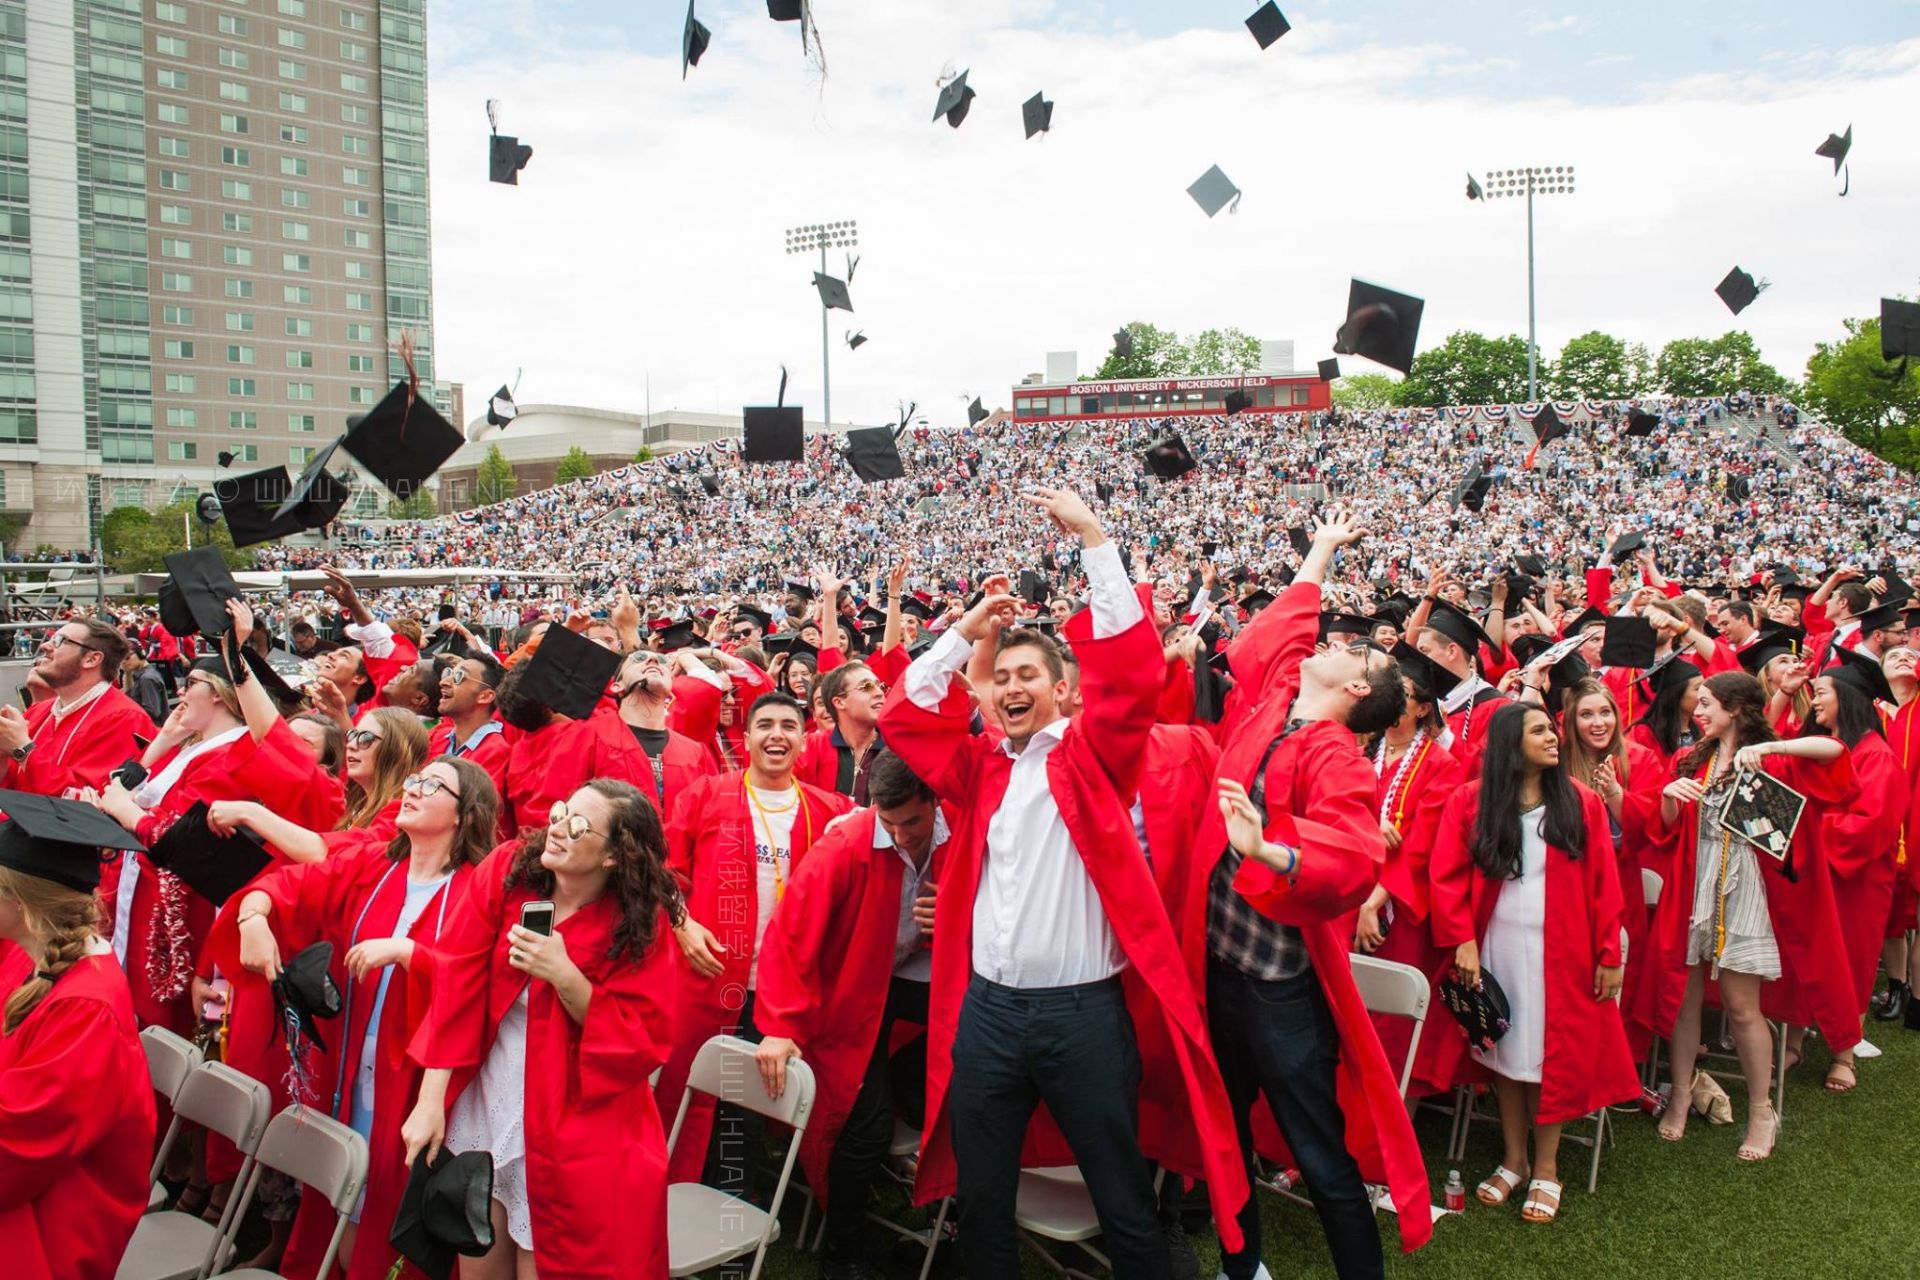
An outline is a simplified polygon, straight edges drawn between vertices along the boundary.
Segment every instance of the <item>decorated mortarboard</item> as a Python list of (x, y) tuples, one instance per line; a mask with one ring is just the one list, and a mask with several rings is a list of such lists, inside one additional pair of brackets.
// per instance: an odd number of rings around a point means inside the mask
[(1054, 103), (1045, 99), (1043, 92), (1037, 92), (1023, 104), (1023, 124), (1026, 138), (1030, 139), (1037, 134), (1049, 131), (1054, 107)]
[(0, 866), (84, 893), (95, 891), (101, 876), (101, 850), (142, 851), (146, 846), (119, 823), (90, 804), (32, 793), (0, 790), (0, 811), (7, 815), (0, 822)]
[(170, 581), (172, 609), (167, 598), (161, 601), (162, 620), (167, 630), (178, 636), (200, 634), (215, 639), (227, 631), (230, 621), (225, 601), (242, 598), (240, 590), (218, 549), (212, 546), (202, 546), (191, 550), (167, 554), (164, 558)]
[(964, 70), (942, 86), (932, 118), (936, 122), (944, 116), (950, 126), (957, 129), (965, 119), (976, 93), (967, 83), (968, 72)]
[(899, 453), (892, 430), (885, 427), (850, 429), (846, 435), (847, 446), (846, 455), (849, 464), (862, 482), (871, 483), (904, 478), (904, 465)]
[(290, 1059), (290, 1093), (295, 1102), (313, 1102), (315, 1083), (304, 1042), (309, 1041), (325, 1055), (328, 1049), (319, 1029), (319, 1020), (335, 1018), (342, 1012), (342, 995), (330, 976), (334, 947), (331, 941), (316, 941), (288, 958), (270, 984), (280, 1025), (285, 1035)]
[(538, 646), (523, 666), (518, 689), (522, 697), (570, 719), (583, 720), (590, 716), (620, 668), (623, 655), (598, 645), (563, 626), (548, 626)]
[(1636, 407), (1629, 412), (1626, 433), (1630, 437), (1649, 437), (1661, 424), (1660, 416)]
[(1227, 176), (1218, 165), (1214, 165), (1198, 179), (1187, 188), (1187, 193), (1199, 205), (1209, 218), (1215, 217), (1224, 207), (1232, 206), (1230, 212), (1236, 212), (1242, 192)]
[(1290, 25), (1281, 12), (1275, 0), (1269, 0), (1245, 20), (1245, 24), (1263, 51), (1268, 48), (1291, 30)]
[(1333, 348), (1336, 354), (1356, 354), (1404, 374), (1410, 370), (1424, 309), (1424, 300), (1355, 278), (1351, 283), (1345, 321), (1338, 330)]
[(463, 436), (440, 413), (409, 377), (398, 380), (383, 400), (348, 430), (339, 444), (394, 495), (403, 500), (413, 497), (428, 478), (435, 474), (463, 443)]
[(443, 1146), (431, 1164), (424, 1149), (415, 1157), (390, 1230), (388, 1243), (432, 1280), (451, 1280), (457, 1256), (483, 1257), (494, 1244), (491, 1208), (494, 1169), (491, 1154), (483, 1150), (454, 1153)]
[(712, 37), (709, 29), (696, 18), (694, 0), (690, 0), (683, 29), (682, 43), (683, 63), (683, 82), (687, 76), (689, 67), (697, 64), (709, 46)]
[(277, 466), (239, 476), (221, 478), (215, 483), (214, 493), (235, 547), (243, 548), (298, 533), (303, 528), (296, 511), (280, 517), (279, 509), (291, 493), (292, 483), (284, 466)]
[(1605, 633), (1600, 654), (1602, 664), (1611, 667), (1645, 669), (1652, 665), (1657, 647), (1657, 634), (1651, 622), (1641, 617), (1626, 614), (1604, 618)]
[(1714, 290), (1733, 314), (1738, 315), (1754, 302), (1762, 291), (1769, 286), (1769, 282), (1762, 280), (1757, 282), (1751, 274), (1736, 265)]
[(1400, 641), (1389, 652), (1405, 674), (1426, 688), (1434, 699), (1443, 698), (1459, 684), (1459, 678), (1421, 653), (1416, 647)]
[(503, 384), (490, 399), (486, 414), (486, 421), (491, 426), (501, 428), (508, 426), (517, 416), (518, 412), (513, 395), (508, 386)]
[(1468, 651), (1471, 656), (1477, 656), (1481, 647), (1492, 648), (1492, 641), (1478, 621), (1465, 611), (1445, 600), (1433, 602), (1429, 612), (1427, 626), (1441, 634)]
[(534, 149), (529, 145), (522, 144), (516, 136), (495, 134), (489, 139), (489, 180), (494, 183), (518, 186), (518, 173), (527, 166)]
[(154, 865), (175, 875), (192, 890), (218, 907), (274, 862), (260, 837), (243, 827), (226, 836), (216, 834), (208, 824), (208, 803), (199, 799), (168, 827), (155, 842), (148, 856)]
[(1185, 443), (1177, 433), (1169, 432), (1166, 436), (1154, 441), (1145, 452), (1145, 461), (1150, 471), (1161, 480), (1174, 480), (1197, 468), (1198, 464)]
[(847, 285), (844, 281), (816, 271), (813, 275), (813, 283), (818, 293), (822, 306), (827, 309), (842, 309), (851, 313), (853, 310)]
[(1324, 382), (1331, 382), (1341, 377), (1339, 362), (1337, 358), (1329, 358), (1318, 362), (1317, 370), (1319, 379)]

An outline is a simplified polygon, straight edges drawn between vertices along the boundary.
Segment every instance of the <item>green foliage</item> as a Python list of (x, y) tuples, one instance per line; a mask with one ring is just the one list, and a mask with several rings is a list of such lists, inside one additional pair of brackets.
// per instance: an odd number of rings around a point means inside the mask
[(432, 489), (420, 487), (407, 499), (390, 498), (387, 507), (387, 518), (399, 520), (416, 520), (429, 519), (437, 515), (437, 506)]
[(1398, 380), (1390, 375), (1382, 373), (1364, 373), (1342, 377), (1333, 383), (1331, 389), (1332, 404), (1336, 407), (1352, 413), (1390, 407), (1393, 403)]
[(485, 506), (505, 501), (515, 496), (517, 481), (512, 467), (495, 443), (489, 447), (476, 473), (475, 490), (475, 504)]
[(0, 511), (0, 556), (11, 558), (16, 546), (17, 539), (31, 520), (31, 511)]
[[(1569, 340), (1554, 363), (1547, 395), (1559, 399), (1621, 399), (1642, 394), (1636, 381), (1633, 357), (1627, 344), (1613, 336), (1595, 330)], [(1637, 349), (1643, 360), (1647, 358), (1644, 346)]]
[(592, 457), (577, 444), (572, 446), (557, 467), (555, 479), (556, 484), (563, 484), (591, 477), (596, 473), (596, 467)]
[(1081, 381), (1238, 375), (1250, 372), (1259, 367), (1260, 341), (1235, 328), (1204, 330), (1184, 340), (1175, 332), (1137, 321), (1124, 326), (1134, 341), (1131, 354), (1123, 358), (1111, 349), (1098, 371)]
[(193, 546), (216, 545), (230, 568), (239, 569), (252, 567), (253, 552), (235, 549), (224, 519), (208, 529), (193, 516), (195, 502), (189, 498), (153, 512), (132, 505), (113, 509), (102, 517), (100, 539), (103, 559), (114, 573), (152, 573), (165, 571), (164, 556), (187, 549), (187, 522), (193, 523)]
[(644, 444), (639, 447), (632, 460), (635, 463), (643, 463), (652, 461), (655, 456), (650, 447)]
[(1192, 376), (1244, 375), (1258, 368), (1261, 354), (1260, 341), (1235, 328), (1209, 329), (1193, 336), (1186, 345), (1186, 356), (1182, 373)]
[[(1402, 406), (1429, 406), (1522, 402), (1527, 398), (1527, 342), (1517, 335), (1493, 339), (1471, 331), (1458, 331), (1448, 337), (1444, 344), (1417, 355), (1407, 376), (1396, 388), (1395, 402)], [(1539, 382), (1550, 387), (1553, 374), (1551, 363), (1540, 361)]]
[(1903, 378), (1887, 378), (1895, 369), (1881, 359), (1878, 319), (1844, 320), (1846, 336), (1840, 341), (1818, 344), (1806, 367), (1804, 403), (1815, 415), (1841, 432), (1847, 439), (1908, 470), (1920, 470), (1920, 368), (1910, 364)]
[(1735, 329), (1717, 339), (1682, 338), (1671, 341), (1662, 349), (1655, 366), (1655, 379), (1661, 391), (1670, 396), (1726, 396), (1742, 390), (1765, 395), (1791, 394), (1793, 385), (1775, 369), (1761, 359), (1751, 334)]

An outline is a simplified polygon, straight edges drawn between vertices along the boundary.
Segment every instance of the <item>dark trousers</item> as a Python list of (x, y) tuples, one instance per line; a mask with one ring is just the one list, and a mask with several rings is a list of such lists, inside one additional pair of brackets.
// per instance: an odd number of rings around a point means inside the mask
[(1138, 1144), (1137, 1101), (1141, 1070), (1134, 1030), (1118, 978), (1081, 986), (1041, 989), (1009, 989), (974, 975), (966, 994), (952, 1051), (953, 1069), (948, 1098), (958, 1178), (957, 1220), (966, 1273), (975, 1280), (1000, 1280), (1020, 1275), (1015, 1217), (1021, 1153), (1028, 1122), (1043, 1100), (1070, 1145), (1093, 1202), (1115, 1274), (1128, 1280), (1166, 1280), (1170, 1266), (1168, 1239), (1161, 1226), (1149, 1170)]
[[(707, 1160), (702, 1179), (705, 1184), (745, 1199), (752, 1199), (758, 1172), (766, 1144), (766, 1120), (756, 1113), (723, 1103), (716, 1106)], [(755, 992), (749, 990), (739, 1014), (739, 1024), (733, 1034), (757, 1045), (763, 1038), (753, 1021)]]
[(885, 1010), (862, 1084), (835, 1144), (829, 1162), (825, 1249), (829, 1255), (844, 1258), (862, 1257), (866, 1217), (873, 1181), (891, 1150), (895, 1107), (889, 1044), (895, 1020), (927, 1023), (929, 983), (895, 977), (891, 978)]
[[(1367, 1280), (1385, 1276), (1379, 1230), (1359, 1168), (1345, 1146), (1344, 1119), (1337, 1096), (1338, 1033), (1314, 971), (1279, 981), (1256, 980), (1210, 957), (1208, 971), (1208, 1013), (1212, 1043), (1235, 1118), (1238, 1139), (1252, 1179), (1254, 1155), (1250, 1116), (1257, 1095), (1264, 1094), (1308, 1187), (1341, 1280)], [(1224, 1256), (1223, 1269), (1229, 1280), (1252, 1280), (1262, 1259), (1258, 1192), (1248, 1199), (1238, 1218), (1246, 1242), (1241, 1252)]]

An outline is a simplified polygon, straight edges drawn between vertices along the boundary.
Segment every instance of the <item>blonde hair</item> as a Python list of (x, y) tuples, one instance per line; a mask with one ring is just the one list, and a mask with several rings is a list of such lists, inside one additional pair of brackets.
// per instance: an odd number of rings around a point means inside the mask
[(382, 739), (374, 745), (374, 777), (370, 787), (363, 789), (357, 781), (349, 780), (346, 786), (347, 808), (336, 829), (343, 830), (368, 826), (379, 813), (400, 796), (403, 780), (417, 771), (427, 758), (428, 734), (417, 716), (395, 707), (380, 707), (366, 713), (382, 728)]
[[(1565, 694), (1562, 706), (1562, 731), (1568, 776), (1584, 785), (1591, 786), (1595, 773), (1604, 758), (1613, 760), (1617, 780), (1624, 786), (1628, 779), (1626, 731), (1617, 701), (1609, 688), (1599, 680), (1589, 677), (1576, 682)], [(1614, 733), (1609, 747), (1598, 753), (1588, 744), (1577, 728), (1577, 711), (1580, 703), (1592, 696), (1602, 697), (1613, 710), (1615, 719)]]
[[(1806, 725), (1812, 716), (1811, 677), (1789, 700), (1790, 712), (1797, 725)], [(1774, 659), (1763, 664), (1755, 675), (1768, 702), (1780, 691), (1770, 673)], [(1804, 660), (1804, 654), (1791, 655), (1797, 660)]]
[(99, 909), (94, 895), (0, 865), (0, 895), (16, 902), (42, 944), (42, 957), (34, 973), (6, 998), (0, 1030), (10, 1035), (52, 989), (54, 982), (84, 956), (88, 939), (97, 931)]

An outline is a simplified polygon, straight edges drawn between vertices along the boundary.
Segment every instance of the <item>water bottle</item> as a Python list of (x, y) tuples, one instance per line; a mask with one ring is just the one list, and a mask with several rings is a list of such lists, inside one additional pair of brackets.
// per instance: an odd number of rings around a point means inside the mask
[(1302, 1184), (1302, 1176), (1297, 1168), (1287, 1167), (1277, 1172), (1274, 1176), (1272, 1185), (1277, 1190), (1283, 1191), (1294, 1189)]
[(1466, 1190), (1459, 1171), (1453, 1168), (1448, 1174), (1444, 1189), (1444, 1205), (1447, 1212), (1454, 1213), (1463, 1213), (1466, 1206)]

